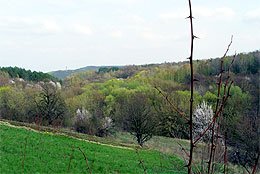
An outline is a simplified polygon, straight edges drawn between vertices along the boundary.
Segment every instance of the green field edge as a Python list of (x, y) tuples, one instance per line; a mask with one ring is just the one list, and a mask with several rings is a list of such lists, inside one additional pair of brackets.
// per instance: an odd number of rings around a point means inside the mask
[(51, 127), (45, 126), (39, 126), (35, 124), (13, 121), (8, 120), (0, 119), (0, 124), (3, 125), (7, 126), (12, 127), (29, 130), (29, 131), (33, 131), (38, 133), (47, 134), (54, 134), (59, 136), (64, 135), (62, 136), (67, 136), (75, 139), (97, 144), (102, 145), (118, 148), (128, 149), (133, 150), (139, 149), (144, 150), (155, 150), (147, 147), (142, 147), (138, 145), (134, 144), (130, 144), (124, 143), (119, 140), (111, 140), (107, 138), (103, 138), (80, 133), (74, 131), (70, 129), (65, 128), (61, 128), (59, 129)]

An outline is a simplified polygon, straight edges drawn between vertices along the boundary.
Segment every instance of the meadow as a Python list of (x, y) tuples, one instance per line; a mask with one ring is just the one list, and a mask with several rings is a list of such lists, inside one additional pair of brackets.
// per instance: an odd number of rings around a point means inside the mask
[[(131, 146), (127, 147), (101, 144), (96, 142), (92, 142), (81, 140), (62, 134), (54, 134), (48, 131), (42, 132), (38, 132), (34, 130), (29, 130), (25, 127), (16, 127), (0, 121), (0, 155), (1, 159), (0, 168), (1, 173), (90, 173), (83, 155), (79, 148), (83, 151), (86, 156), (90, 169), (92, 173), (145, 173), (136, 152), (135, 146)], [(185, 165), (184, 161), (174, 156), (170, 155), (154, 150), (143, 150), (139, 148), (138, 151), (148, 173), (186, 173), (184, 166)]]

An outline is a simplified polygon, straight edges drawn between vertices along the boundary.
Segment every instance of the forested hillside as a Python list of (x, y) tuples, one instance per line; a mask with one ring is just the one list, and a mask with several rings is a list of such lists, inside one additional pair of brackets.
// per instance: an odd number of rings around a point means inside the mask
[[(61, 70), (50, 72), (49, 74), (59, 79), (64, 79), (70, 75), (75, 74), (73, 73), (83, 72), (88, 70), (92, 70), (97, 71), (101, 68), (112, 68), (109, 66), (87, 66), (85, 67), (73, 70)], [(116, 68), (120, 68), (120, 66), (116, 66)]]
[[(178, 114), (155, 88), (156, 87), (177, 107), (187, 116), (189, 112), (189, 103), (190, 93), (189, 89), (190, 77), (190, 68), (188, 62), (181, 62), (179, 63), (169, 63), (134, 66), (126, 66), (119, 68), (111, 68), (95, 70), (90, 70), (73, 74), (63, 80), (62, 88), (58, 89), (48, 83), (42, 84), (42, 88), (38, 90), (30, 88), (27, 86), (15, 86), (1, 85), (0, 92), (0, 114), (1, 118), (34, 123), (40, 123), (44, 125), (61, 125), (72, 129), (82, 133), (99, 136), (104, 136), (116, 131), (125, 131), (129, 132), (135, 136), (138, 144), (143, 145), (154, 135), (173, 137), (188, 139), (189, 133), (186, 120), (179, 116)], [(230, 97), (224, 107), (222, 123), (220, 123), (222, 136), (226, 135), (229, 147), (228, 156), (228, 161), (237, 164), (249, 167), (253, 166), (260, 145), (259, 114), (259, 95), (260, 52), (256, 51), (248, 54), (241, 53), (237, 55), (231, 69), (230, 77), (234, 82), (230, 90)], [(194, 99), (195, 113), (199, 113), (200, 108), (205, 107), (209, 110), (216, 104), (217, 98), (217, 84), (220, 72), (220, 58), (201, 60), (194, 61), (195, 88)], [(227, 70), (233, 56), (224, 58), (224, 73), (222, 78), (227, 79)], [(29, 80), (30, 75), (21, 75), (17, 71), (18, 77)], [(195, 126), (200, 127), (200, 122), (194, 122)], [(222, 99), (224, 87), (222, 85), (221, 90)], [(201, 133), (201, 129), (194, 129), (199, 133)], [(3, 78), (6, 74), (2, 73), (0, 77)], [(203, 143), (208, 143), (206, 138)]]
[[(30, 70), (26, 70), (22, 68), (14, 67), (0, 67), (0, 71), (2, 76), (10, 77), (11, 78), (20, 78), (28, 81), (32, 81), (36, 82), (43, 81), (46, 79), (52, 80), (54, 81), (58, 81), (58, 79), (46, 73), (33, 71), (33, 72)], [(4, 75), (3, 72), (7, 73)]]

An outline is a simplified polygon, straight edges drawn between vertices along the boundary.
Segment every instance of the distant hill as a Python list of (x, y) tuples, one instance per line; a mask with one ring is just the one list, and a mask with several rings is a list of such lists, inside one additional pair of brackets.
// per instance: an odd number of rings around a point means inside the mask
[(58, 79), (54, 77), (47, 73), (33, 71), (29, 70), (25, 70), (24, 68), (14, 67), (0, 67), (0, 72), (4, 72), (8, 74), (9, 77), (14, 78), (20, 78), (25, 80), (30, 81), (36, 82), (43, 81), (46, 79), (48, 79), (54, 81), (59, 81)]
[(87, 66), (85, 67), (73, 70), (59, 70), (57, 71), (49, 72), (49, 74), (56, 78), (60, 79), (64, 79), (68, 76), (75, 73), (82, 72), (89, 70), (93, 70), (97, 71), (101, 68), (117, 67), (119, 68), (123, 66)]

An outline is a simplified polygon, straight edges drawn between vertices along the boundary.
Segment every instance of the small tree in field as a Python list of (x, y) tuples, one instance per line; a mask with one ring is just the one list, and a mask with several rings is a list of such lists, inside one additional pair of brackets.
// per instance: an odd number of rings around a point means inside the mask
[(140, 146), (143, 146), (143, 143), (147, 141), (155, 134), (156, 130), (157, 123), (154, 110), (151, 106), (151, 104), (148, 98), (144, 95), (138, 92), (136, 92), (128, 98), (127, 102), (124, 106), (124, 116), (125, 118), (124, 123), (125, 129), (137, 138), (137, 141)]

